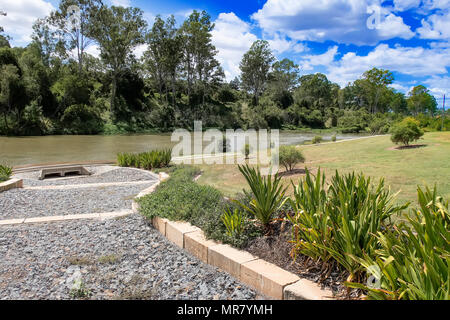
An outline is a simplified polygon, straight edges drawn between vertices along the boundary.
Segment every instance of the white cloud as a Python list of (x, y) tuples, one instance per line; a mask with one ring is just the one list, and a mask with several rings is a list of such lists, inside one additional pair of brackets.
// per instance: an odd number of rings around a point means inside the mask
[(285, 37), (280, 35), (281, 34), (275, 34), (273, 38), (274, 39), (271, 39), (267, 40), (271, 48), (271, 49), (275, 51), (275, 53), (280, 54), (286, 52), (292, 52), (299, 53), (304, 52), (309, 50), (309, 49), (305, 44), (295, 41), (289, 40)]
[(131, 0), (111, 0), (111, 4), (114, 6), (130, 7), (131, 5)]
[(367, 12), (369, 4), (379, 4), (381, 0), (268, 0), (262, 8), (251, 16), (267, 34), (273, 34), (279, 31), (294, 40), (324, 41), (331, 40), (342, 43), (362, 45), (367, 44), (375, 44), (382, 40), (398, 37), (407, 39), (411, 39), (414, 35), (409, 26), (404, 23), (402, 18), (393, 14), (385, 8), (380, 8), (380, 27), (372, 30), (367, 27), (367, 22), (371, 14)]
[(251, 47), (252, 43), (258, 39), (256, 35), (252, 34), (250, 25), (239, 18), (232, 12), (230, 13), (220, 13), (215, 22), (215, 27), (212, 33), (212, 41), (218, 51), (218, 59), (224, 69), (227, 80), (229, 81), (240, 74), (239, 64), (244, 53)]
[(420, 0), (394, 0), (394, 8), (399, 11), (406, 11), (406, 10), (419, 7), (422, 1)]
[(86, 53), (91, 55), (97, 58), (101, 57), (100, 56), (100, 49), (98, 45), (96, 44), (92, 44), (86, 48), (85, 51)]
[(428, 39), (450, 39), (450, 10), (447, 10), (447, 12), (439, 12), (428, 17), (422, 20), (422, 27), (418, 28), (417, 31), (420, 35), (421, 38)]
[(313, 70), (315, 66), (327, 66), (332, 64), (338, 52), (338, 46), (335, 46), (328, 48), (327, 52), (324, 53), (319, 55), (310, 55), (304, 56), (304, 61), (301, 66), (303, 70)]
[(0, 0), (0, 9), (6, 12), (8, 16), (0, 16), (0, 24), (4, 29), (5, 33), (13, 38), (11, 42), (13, 46), (23, 46), (28, 44), (31, 40), (31, 36), (33, 31), (32, 28), (33, 23), (39, 18), (43, 18), (49, 15), (50, 12), (55, 9), (50, 2), (42, 0)]
[[(445, 93), (449, 102), (450, 98), (450, 76), (446, 75), (444, 76), (434, 76), (424, 81), (431, 93), (437, 97), (442, 97)], [(447, 110), (448, 108), (448, 104), (447, 104)]]
[(411, 91), (413, 87), (404, 85), (400, 83), (396, 82), (395, 82), (389, 86), (393, 88), (396, 90), (405, 94), (407, 94)]
[(143, 44), (134, 48), (133, 53), (137, 59), (139, 59), (143, 56), (144, 52), (148, 49), (148, 45), (147, 44)]
[(305, 57), (305, 60), (298, 63), (302, 66), (304, 65), (311, 66), (323, 66), (327, 69), (327, 74), (330, 80), (344, 86), (349, 82), (356, 80), (366, 71), (374, 67), (386, 69), (406, 75), (418, 77), (430, 77), (448, 74), (447, 68), (450, 66), (450, 51), (445, 48), (435, 48), (427, 49), (420, 47), (407, 47), (397, 46), (393, 48), (385, 44), (380, 44), (373, 50), (364, 56), (357, 55), (355, 52), (348, 52), (342, 56), (339, 60), (330, 62), (331, 56), (335, 57), (337, 53), (335, 47), (329, 49), (325, 54)]

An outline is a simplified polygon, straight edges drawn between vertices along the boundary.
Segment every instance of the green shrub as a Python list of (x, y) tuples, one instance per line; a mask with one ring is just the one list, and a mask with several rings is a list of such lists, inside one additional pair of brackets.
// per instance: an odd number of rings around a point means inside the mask
[(312, 143), (315, 144), (319, 144), (323, 141), (323, 137), (319, 136), (315, 136), (312, 140)]
[(245, 166), (239, 166), (239, 170), (245, 178), (252, 192), (252, 196), (244, 190), (245, 194), (252, 198), (252, 199), (248, 205), (245, 204), (236, 200), (236, 203), (242, 207), (247, 212), (256, 218), (266, 227), (267, 227), (272, 220), (274, 213), (282, 207), (286, 200), (284, 196), (286, 190), (281, 183), (281, 178), (276, 174), (272, 179), (272, 175), (262, 177), (259, 169), (252, 168), (247, 165)]
[(0, 164), (0, 182), (3, 182), (9, 180), (13, 172), (12, 171), (12, 167), (9, 166), (4, 164)]
[(245, 144), (244, 148), (243, 149), (243, 154), (245, 155), (245, 159), (249, 159), (250, 151), (251, 153), (250, 146), (249, 144)]
[(402, 206), (395, 205), (395, 196), (391, 196), (390, 189), (384, 188), (384, 182), (383, 178), (376, 185), (372, 184), (370, 178), (366, 178), (363, 174), (355, 175), (354, 173), (340, 176), (337, 172), (332, 178), (328, 189), (325, 185), (326, 177), (319, 171), (315, 177), (307, 171), (305, 179), (300, 181), (299, 185), (294, 186), (294, 200), (290, 202), (296, 214), (289, 218), (294, 226), (294, 242), (296, 246), (297, 252), (319, 259), (326, 263), (335, 261), (350, 273), (350, 279), (359, 275), (362, 269), (360, 264), (355, 261), (353, 257), (373, 256), (379, 247), (379, 243), (373, 235), (390, 225), (390, 217), (406, 208), (409, 204)]
[(347, 283), (348, 286), (368, 290), (368, 299), (394, 299), (417, 300), (450, 300), (450, 215), (448, 202), (437, 196), (436, 189), (432, 192), (427, 188), (425, 192), (418, 188), (419, 209), (413, 209), (412, 215), (406, 215), (407, 223), (402, 223), (392, 230), (378, 232), (377, 239), (382, 245), (375, 258), (367, 254), (360, 258), (355, 257), (356, 261), (369, 270), (379, 281), (378, 287), (370, 287), (355, 283)]
[(81, 104), (75, 104), (77, 105), (72, 105), (65, 109), (63, 114), (61, 118), (61, 123), (64, 128), (64, 133), (71, 134), (96, 134), (100, 133), (103, 129), (103, 122), (101, 118), (100, 113), (93, 107), (87, 105)]
[(244, 218), (241, 211), (237, 209), (233, 211), (228, 208), (227, 208), (221, 218), (222, 221), (227, 229), (227, 235), (231, 237), (241, 234), (243, 232), (244, 224)]
[[(250, 240), (261, 234), (261, 231), (250, 220), (248, 216), (242, 213), (241, 232), (236, 232), (230, 236), (222, 219), (223, 213), (227, 206), (233, 206), (233, 203), (226, 203), (221, 193), (212, 187), (208, 186), (203, 186), (193, 182), (193, 178), (201, 172), (195, 167), (174, 166), (166, 170), (170, 175), (170, 179), (162, 183), (153, 193), (138, 200), (141, 214), (150, 219), (157, 216), (169, 219), (174, 221), (179, 220), (186, 221), (202, 229), (205, 233), (206, 237), (241, 248), (245, 246)], [(246, 203), (245, 199), (241, 200)]]
[(335, 134), (331, 137), (331, 141), (333, 142), (336, 142), (337, 140), (336, 134)]
[(413, 118), (406, 118), (402, 121), (392, 126), (391, 131), (391, 140), (396, 144), (401, 143), (407, 146), (412, 142), (417, 140), (424, 135), (424, 131), (420, 129), (418, 121)]
[(303, 155), (300, 150), (299, 150), (294, 146), (281, 146), (279, 149), (279, 163), (285, 167), (286, 171), (292, 171), (298, 163), (304, 163), (305, 159)]
[(122, 167), (129, 167), (142, 168), (146, 170), (152, 170), (154, 169), (168, 167), (171, 161), (172, 149), (167, 149), (165, 150), (154, 150), (150, 152), (146, 152), (137, 154), (127, 153), (119, 153), (117, 156), (117, 164)]

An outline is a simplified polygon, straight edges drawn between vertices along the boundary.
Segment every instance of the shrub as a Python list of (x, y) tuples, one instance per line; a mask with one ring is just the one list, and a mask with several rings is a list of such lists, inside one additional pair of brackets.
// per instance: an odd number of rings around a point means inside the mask
[(418, 121), (412, 118), (406, 118), (399, 123), (395, 124), (391, 129), (391, 140), (396, 144), (401, 143), (407, 146), (412, 142), (417, 140), (424, 135), (424, 131), (420, 129)]
[(274, 213), (281, 208), (286, 201), (284, 195), (286, 190), (281, 183), (281, 178), (276, 174), (272, 179), (272, 176), (263, 177), (259, 169), (252, 168), (247, 165), (245, 166), (239, 166), (239, 170), (245, 178), (253, 194), (251, 196), (247, 191), (243, 190), (245, 194), (252, 199), (248, 205), (242, 203), (236, 200), (236, 203), (242, 207), (247, 212), (256, 218), (266, 227), (267, 227), (272, 220)]
[(68, 107), (61, 118), (61, 122), (64, 127), (64, 132), (70, 134), (97, 134), (101, 132), (103, 126), (103, 122), (99, 113), (95, 108), (82, 104), (76, 104)]
[(245, 159), (249, 159), (250, 151), (251, 153), (250, 146), (249, 144), (245, 144), (244, 149), (243, 147), (243, 152), (245, 156)]
[(315, 177), (307, 171), (305, 179), (300, 181), (299, 185), (294, 187), (294, 199), (291, 204), (295, 212), (294, 216), (288, 218), (294, 224), (294, 241), (297, 252), (319, 259), (326, 263), (335, 261), (350, 273), (349, 279), (359, 275), (362, 268), (354, 259), (354, 257), (373, 256), (380, 243), (372, 235), (389, 226), (391, 216), (405, 209), (408, 205), (400, 206), (394, 205), (395, 197), (390, 194), (390, 189), (385, 189), (383, 178), (374, 186), (370, 178), (366, 178), (363, 174), (355, 175), (354, 173), (342, 176), (337, 173), (332, 177), (329, 187), (325, 188), (326, 177), (319, 171)]
[[(140, 209), (141, 214), (150, 219), (157, 216), (170, 219), (174, 221), (179, 220), (186, 221), (200, 228), (204, 231), (207, 238), (211, 238), (241, 248), (245, 246), (249, 241), (257, 236), (262, 232), (253, 224), (245, 213), (241, 213), (242, 220), (239, 228), (241, 232), (235, 232), (231, 235), (228, 234), (228, 230), (222, 219), (223, 214), (226, 206), (232, 207), (233, 203), (227, 204), (220, 192), (212, 187), (208, 186), (203, 186), (193, 182), (193, 178), (201, 172), (196, 167), (189, 167), (177, 166), (169, 169), (170, 179), (164, 182), (151, 194), (139, 199)], [(245, 203), (248, 201), (241, 199)]]
[(241, 211), (237, 209), (236, 208), (233, 212), (229, 207), (224, 213), (221, 218), (222, 221), (227, 229), (227, 235), (231, 237), (241, 234), (243, 232), (244, 224), (244, 218)]
[(324, 139), (320, 136), (316, 136), (312, 139), (312, 143), (315, 144), (320, 144), (323, 140)]
[(448, 202), (437, 196), (436, 189), (432, 192), (427, 188), (425, 192), (418, 188), (419, 209), (413, 209), (412, 215), (406, 215), (407, 223), (402, 223), (394, 229), (383, 232), (378, 232), (377, 239), (382, 245), (375, 258), (366, 255), (362, 258), (355, 258), (379, 280), (379, 284), (377, 288), (370, 287), (354, 283), (347, 283), (348, 286), (368, 290), (368, 299), (394, 299), (417, 300), (450, 300), (450, 294), (450, 216)]
[(167, 149), (165, 150), (154, 150), (150, 152), (146, 152), (137, 154), (125, 153), (121, 153), (117, 154), (117, 164), (122, 167), (130, 167), (141, 168), (149, 170), (166, 167), (170, 165), (172, 154), (172, 149)]
[(336, 134), (335, 134), (331, 137), (331, 141), (333, 142), (336, 142), (337, 140)]
[(279, 149), (279, 160), (280, 164), (284, 166), (287, 172), (288, 171), (292, 171), (298, 163), (304, 163), (305, 159), (303, 155), (300, 150), (299, 150), (294, 146), (281, 146)]
[(12, 173), (12, 169), (10, 166), (2, 164), (0, 164), (0, 182), (3, 182), (9, 180), (13, 172)]

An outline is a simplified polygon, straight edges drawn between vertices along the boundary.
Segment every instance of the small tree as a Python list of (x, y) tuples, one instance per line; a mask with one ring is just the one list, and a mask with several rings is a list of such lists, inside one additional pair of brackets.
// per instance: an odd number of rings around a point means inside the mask
[(391, 130), (391, 141), (397, 144), (401, 143), (407, 147), (411, 142), (416, 141), (424, 135), (424, 131), (420, 129), (418, 121), (412, 118), (406, 118), (401, 122), (394, 125)]
[(281, 146), (279, 152), (279, 160), (280, 164), (284, 166), (288, 172), (292, 171), (298, 163), (304, 163), (305, 159), (303, 155), (300, 150), (299, 150), (294, 146)]
[(245, 144), (245, 145), (242, 151), (243, 151), (243, 153), (245, 156), (246, 161), (248, 158), (249, 160), (249, 156), (251, 152), (250, 144)]

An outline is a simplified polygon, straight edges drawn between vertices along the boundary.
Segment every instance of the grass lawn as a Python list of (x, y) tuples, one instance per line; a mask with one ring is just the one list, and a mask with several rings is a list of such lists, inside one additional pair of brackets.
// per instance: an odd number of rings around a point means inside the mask
[[(384, 177), (387, 185), (390, 185), (393, 191), (399, 191), (398, 200), (416, 202), (416, 190), (418, 185), (423, 186), (427, 185), (432, 187), (436, 184), (440, 195), (450, 199), (450, 132), (434, 132), (425, 134), (424, 138), (416, 143), (426, 145), (422, 148), (395, 150), (389, 136), (376, 137), (365, 139), (328, 144), (303, 146), (299, 147), (306, 158), (306, 163), (298, 168), (305, 166), (314, 172), (320, 167), (326, 172), (329, 179), (336, 169), (341, 173), (356, 171), (378, 179)], [(238, 170), (237, 166), (229, 165), (202, 165), (203, 174), (198, 183), (211, 185), (221, 190), (226, 196), (232, 196), (246, 187), (246, 182)], [(303, 176), (300, 174), (282, 178), (289, 185), (291, 180), (297, 181)]]

